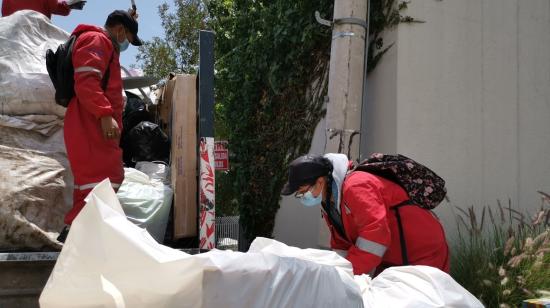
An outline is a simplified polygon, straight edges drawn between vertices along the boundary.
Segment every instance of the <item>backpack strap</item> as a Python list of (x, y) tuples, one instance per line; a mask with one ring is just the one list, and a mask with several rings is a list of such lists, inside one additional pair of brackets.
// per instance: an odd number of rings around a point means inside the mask
[(336, 207), (331, 205), (330, 199), (333, 194), (332, 189), (332, 184), (333, 180), (332, 176), (328, 176), (327, 187), (330, 187), (330, 193), (327, 194), (324, 204), (322, 206), (326, 214), (328, 219), (338, 234), (344, 239), (348, 240), (345, 231), (341, 215)]
[(391, 208), (395, 213), (398, 226), (400, 242), (402, 259), (402, 265), (409, 265), (408, 255), (407, 250), (405, 237), (402, 223), (399, 211), (399, 208), (404, 206), (413, 205), (414, 205), (412, 201), (409, 199), (398, 204)]
[(102, 79), (102, 87), (103, 91), (106, 91), (109, 79), (110, 79), (110, 67), (112, 63), (114, 56), (115, 51), (113, 50), (109, 61), (107, 67), (105, 74)]

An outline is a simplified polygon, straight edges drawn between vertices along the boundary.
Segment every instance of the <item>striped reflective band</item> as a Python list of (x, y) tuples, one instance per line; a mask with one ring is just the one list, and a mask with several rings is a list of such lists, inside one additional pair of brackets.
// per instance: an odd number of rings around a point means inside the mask
[(102, 72), (98, 69), (93, 67), (87, 66), (84, 66), (76, 68), (74, 70), (75, 73), (89, 72), (92, 72), (97, 73), (100, 77), (101, 79), (102, 75)]
[(334, 249), (333, 251), (335, 252), (342, 257), (346, 258), (345, 257), (347, 256), (348, 252), (349, 251), (345, 250)]
[[(83, 191), (86, 190), (92, 189), (99, 184), (101, 183), (99, 182), (95, 183), (91, 183), (83, 185), (76, 185), (75, 184), (74, 189)], [(121, 184), (113, 183), (111, 183), (111, 186), (114, 188), (119, 188)]]
[(355, 246), (361, 250), (375, 255), (381, 257), (383, 257), (384, 254), (387, 248), (387, 247), (381, 244), (368, 240), (365, 239), (361, 237), (358, 237), (356, 241)]

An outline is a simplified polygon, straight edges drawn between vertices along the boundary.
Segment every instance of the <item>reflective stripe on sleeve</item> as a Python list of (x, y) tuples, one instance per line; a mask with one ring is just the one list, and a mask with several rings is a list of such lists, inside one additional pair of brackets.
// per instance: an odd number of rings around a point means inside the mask
[(78, 67), (74, 69), (74, 72), (77, 73), (88, 72), (92, 72), (97, 73), (102, 79), (102, 74), (101, 70), (98, 69), (93, 67), (87, 66), (81, 66), (83, 67)]
[(384, 257), (383, 256), (387, 249), (387, 247), (381, 244), (365, 239), (361, 237), (358, 237), (356, 241), (355, 246), (361, 250), (375, 255), (380, 257)]

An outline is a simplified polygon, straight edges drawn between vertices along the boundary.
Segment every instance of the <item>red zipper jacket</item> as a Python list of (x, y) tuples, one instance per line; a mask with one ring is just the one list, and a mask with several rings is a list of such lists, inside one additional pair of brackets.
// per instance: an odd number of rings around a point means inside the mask
[[(118, 188), (124, 178), (122, 159), (122, 151), (119, 145), (119, 140), (106, 140), (103, 136), (100, 123), (100, 118), (106, 116), (113, 116), (121, 131), (123, 106), (122, 83), (119, 60), (119, 52), (115, 50), (112, 41), (104, 29), (89, 25), (79, 25), (72, 34), (78, 36), (73, 48), (72, 59), (75, 72), (75, 91), (76, 95), (70, 102), (66, 112), (64, 125), (65, 141), (68, 157), (74, 177), (75, 187), (73, 209), (65, 216), (65, 223), (70, 224), (84, 205), (84, 199), (91, 189), (104, 179), (109, 178), (114, 188)], [(105, 92), (101, 84), (110, 62), (110, 75)]]
[[(403, 265), (398, 227), (395, 214), (391, 208), (409, 199), (405, 190), (393, 182), (366, 172), (356, 171), (346, 177), (342, 186), (342, 195), (340, 205), (341, 216), (345, 233), (345, 237), (340, 236), (322, 211), (331, 232), (331, 247), (343, 255), (352, 263), (355, 274), (365, 274), (377, 272), (391, 266)], [(443, 228), (432, 212), (417, 206), (412, 205), (399, 208), (406, 244), (408, 260), (410, 265), (427, 265), (449, 272), (449, 252)]]

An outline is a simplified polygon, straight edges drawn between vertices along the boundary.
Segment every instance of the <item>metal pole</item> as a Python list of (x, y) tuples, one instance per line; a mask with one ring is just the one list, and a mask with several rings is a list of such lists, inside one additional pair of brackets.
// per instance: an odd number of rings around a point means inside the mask
[(367, 0), (367, 27), (365, 43), (364, 62), (363, 90), (362, 95), (361, 119), (360, 130), (360, 138), (359, 157), (359, 161), (362, 161), (368, 157), (367, 140), (367, 136), (366, 132), (367, 128), (366, 122), (367, 118), (367, 75), (368, 68), (367, 63), (369, 48), (368, 50), (369, 45), (370, 13), (370, 5), (371, 1)]
[(329, 101), (327, 107), (327, 126), (326, 130), (327, 140), (326, 152), (336, 152), (346, 154), (352, 160), (359, 159), (360, 134), (365, 52), (367, 1), (363, 0), (337, 0), (334, 5), (334, 13), (328, 91)]
[(198, 112), (199, 122), (198, 126), (200, 142), (199, 152), (199, 249), (212, 249), (216, 247), (215, 230), (215, 176), (214, 153), (214, 33), (210, 31), (205, 31), (201, 30), (199, 34), (199, 71), (198, 86), (199, 90), (198, 101)]
[[(325, 153), (345, 153), (350, 160), (358, 160), (359, 156), (363, 87), (365, 52), (367, 5), (367, 0), (335, 0), (334, 9), (332, 40), (329, 73), (328, 96), (326, 127), (326, 142)], [(330, 233), (325, 223), (320, 223), (319, 243), (320, 247), (329, 247)]]

